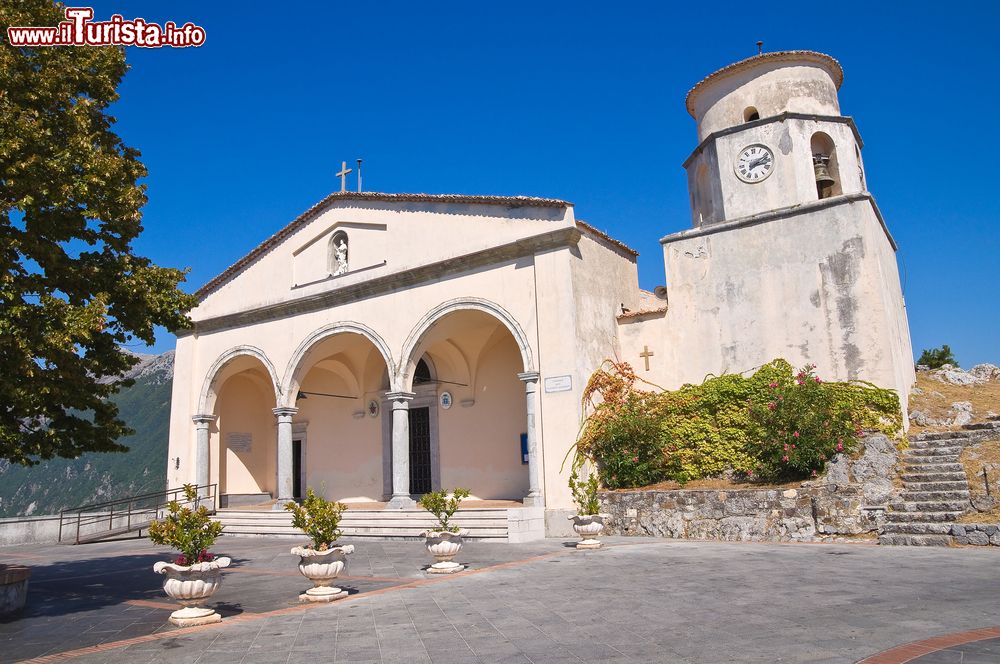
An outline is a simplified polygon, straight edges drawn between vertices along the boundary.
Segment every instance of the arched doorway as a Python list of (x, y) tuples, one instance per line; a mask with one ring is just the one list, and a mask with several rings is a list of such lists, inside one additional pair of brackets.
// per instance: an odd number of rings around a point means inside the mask
[(273, 410), (276, 406), (275, 375), (267, 359), (260, 351), (236, 350), (220, 358), (210, 375), (202, 398), (201, 411), (211, 417), (198, 416), (205, 426), (211, 426), (207, 420), (214, 420), (214, 425), (208, 431), (208, 468), (204, 475), (209, 482), (218, 484), (223, 505), (262, 502), (275, 495), (276, 486), (275, 465), (275, 423)]
[(355, 330), (334, 328), (311, 338), (300, 350), (288, 383), (289, 403), (294, 399), (294, 412), (291, 423), (291, 465), (295, 497), (300, 497), (309, 486), (328, 499), (352, 503), (377, 502), (384, 499), (383, 436), (380, 416), (382, 396), (389, 387), (387, 364), (381, 340)]
[(412, 467), (425, 447), (421, 436), (428, 435), (431, 489), (462, 487), (469, 488), (474, 499), (521, 500), (529, 491), (525, 386), (519, 375), (525, 371), (521, 347), (508, 327), (494, 315), (478, 309), (454, 309), (429, 322), (412, 342), (402, 368), (401, 385), (413, 395), (408, 407), (410, 448), (411, 493), (419, 494), (426, 484), (412, 484), (421, 479)]

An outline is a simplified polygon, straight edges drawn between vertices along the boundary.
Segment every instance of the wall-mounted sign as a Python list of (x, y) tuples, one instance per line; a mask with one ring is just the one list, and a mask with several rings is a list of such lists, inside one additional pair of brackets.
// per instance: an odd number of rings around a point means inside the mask
[(378, 416), (380, 407), (378, 401), (373, 399), (369, 401), (367, 408), (368, 413), (370, 417), (374, 418)]
[(453, 398), (450, 392), (445, 391), (441, 393), (440, 398), (440, 404), (442, 408), (446, 410), (451, 408), (453, 402)]
[(252, 452), (252, 434), (243, 432), (232, 432), (227, 434), (227, 447), (231, 450), (238, 453), (248, 453)]
[(548, 393), (569, 391), (572, 390), (572, 377), (569, 375), (565, 375), (561, 376), (556, 376), (545, 378), (544, 383), (544, 391)]

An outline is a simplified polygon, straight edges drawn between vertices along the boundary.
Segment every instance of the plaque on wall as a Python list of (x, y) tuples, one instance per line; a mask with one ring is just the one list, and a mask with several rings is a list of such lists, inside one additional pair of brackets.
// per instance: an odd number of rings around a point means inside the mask
[(252, 452), (252, 434), (243, 432), (232, 432), (227, 435), (227, 447), (231, 450), (238, 453), (248, 453)]
[(453, 398), (450, 392), (444, 391), (440, 396), (440, 404), (442, 408), (446, 410), (451, 408), (453, 402)]
[(545, 378), (544, 383), (544, 391), (547, 393), (568, 391), (572, 390), (572, 379), (571, 375), (565, 375), (561, 376), (556, 376)]

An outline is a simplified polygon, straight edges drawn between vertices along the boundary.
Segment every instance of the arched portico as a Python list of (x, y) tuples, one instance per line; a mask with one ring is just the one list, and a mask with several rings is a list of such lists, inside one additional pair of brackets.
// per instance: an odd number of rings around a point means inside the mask
[(288, 364), (282, 382), (284, 399), (275, 413), (278, 418), (278, 459), (277, 466), (279, 499), (300, 497), (308, 486), (321, 490), (327, 498), (351, 502), (370, 502), (384, 500), (382, 436), (379, 414), (383, 394), (390, 389), (392, 358), (387, 345), (375, 331), (360, 323), (343, 322), (325, 326), (308, 335), (299, 345)]
[(268, 413), (279, 401), (280, 393), (273, 365), (262, 349), (245, 345), (229, 349), (216, 359), (206, 374), (198, 402), (198, 411), (192, 418), (195, 425), (195, 482), (200, 485), (218, 482), (220, 493), (257, 495), (272, 492), (274, 488), (274, 447), (273, 424)]
[[(390, 506), (405, 506), (415, 488), (414, 465), (432, 465), (433, 489), (467, 486), (478, 499), (524, 499), (526, 504), (541, 505), (541, 459), (534, 423), (537, 376), (527, 335), (513, 316), (499, 305), (479, 298), (463, 298), (442, 303), (423, 316), (406, 339), (397, 370), (396, 384), (399, 388), (389, 395), (392, 411), (392, 439), (393, 499)], [(421, 360), (435, 368), (431, 380), (415, 380), (415, 368)], [(412, 426), (432, 439), (429, 444), (411, 430)], [(430, 454), (430, 459), (414, 458), (422, 454)]]

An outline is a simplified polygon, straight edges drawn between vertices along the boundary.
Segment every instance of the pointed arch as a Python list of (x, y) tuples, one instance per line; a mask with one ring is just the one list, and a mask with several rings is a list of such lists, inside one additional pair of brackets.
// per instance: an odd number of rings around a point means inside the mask
[[(381, 355), (387, 367), (394, 367), (391, 351), (381, 336), (364, 324), (352, 321), (344, 321), (325, 326), (311, 333), (300, 343), (287, 366), (282, 380), (280, 384), (284, 398), (283, 406), (294, 406), (294, 395), (297, 391), (299, 378), (297, 374), (306, 355), (315, 345), (332, 336), (345, 333), (359, 335), (369, 340), (375, 347)], [(390, 389), (395, 389), (394, 375), (390, 375)], [(396, 373), (390, 370), (390, 374)]]
[(407, 367), (419, 359), (412, 356), (426, 332), (440, 320), (449, 314), (458, 311), (477, 311), (488, 314), (499, 321), (510, 332), (520, 351), (524, 372), (536, 371), (528, 336), (512, 314), (498, 304), (485, 299), (469, 297), (450, 300), (435, 307), (422, 317), (409, 334), (404, 344), (399, 364), (396, 368), (395, 389), (403, 390), (408, 388)]
[(281, 389), (274, 366), (264, 351), (254, 346), (246, 345), (240, 345), (227, 350), (218, 357), (212, 365), (205, 377), (199, 396), (197, 414), (209, 414), (213, 412), (217, 395), (216, 386), (216, 380), (225, 367), (231, 362), (241, 357), (252, 357), (258, 360), (268, 372), (276, 404), (281, 402)]

